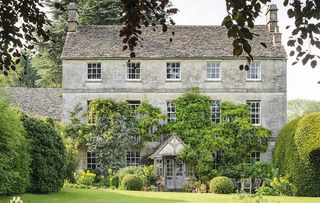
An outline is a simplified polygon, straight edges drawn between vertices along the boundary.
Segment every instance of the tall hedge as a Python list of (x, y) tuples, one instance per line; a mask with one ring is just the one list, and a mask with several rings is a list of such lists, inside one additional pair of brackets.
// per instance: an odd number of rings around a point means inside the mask
[(307, 196), (320, 196), (320, 120), (320, 113), (312, 113), (292, 121), (282, 129), (277, 139), (274, 154), (274, 165), (279, 168), (279, 172), (283, 175), (289, 176), (291, 181), (298, 189), (298, 195)]
[(41, 119), (24, 115), (22, 118), (23, 124), (27, 133), (27, 137), (30, 143), (31, 165), (31, 183), (30, 192), (37, 193), (46, 193), (59, 191), (63, 186), (66, 170), (66, 152), (63, 140), (59, 134), (51, 123)]
[(28, 144), (25, 138), (25, 132), (22, 124), (19, 117), (18, 113), (4, 102), (0, 101), (0, 195), (9, 195), (13, 194), (24, 193), (29, 185), (30, 180), (29, 171), (30, 159), (28, 149)]

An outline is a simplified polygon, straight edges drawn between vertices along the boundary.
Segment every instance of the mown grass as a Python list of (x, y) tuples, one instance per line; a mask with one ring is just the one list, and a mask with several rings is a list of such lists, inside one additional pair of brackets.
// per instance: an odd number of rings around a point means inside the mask
[[(207, 194), (193, 193), (165, 192), (151, 192), (129, 191), (110, 190), (100, 189), (85, 189), (67, 188), (63, 188), (61, 192), (40, 195), (38, 194), (30, 194), (20, 195), (24, 203), (177, 203), (181, 202), (190, 203), (256, 203), (253, 199), (248, 198), (244, 199), (240, 199), (238, 195), (221, 195), (206, 193)], [(264, 203), (320, 203), (320, 198), (296, 197), (264, 197)], [(8, 203), (11, 197), (0, 197), (0, 203)]]

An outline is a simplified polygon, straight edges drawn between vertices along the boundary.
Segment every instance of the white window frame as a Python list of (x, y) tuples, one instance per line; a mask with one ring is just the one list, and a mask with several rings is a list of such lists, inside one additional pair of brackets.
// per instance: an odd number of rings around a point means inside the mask
[(174, 106), (172, 101), (166, 101), (167, 117), (167, 123), (168, 123), (172, 122), (176, 120), (176, 108)]
[(250, 164), (254, 164), (256, 162), (261, 161), (261, 152), (253, 152), (251, 155), (250, 160)]
[[(207, 73), (206, 77), (207, 79), (205, 80), (212, 81), (221, 81), (221, 76), (222, 78), (221, 73), (222, 73), (221, 68), (221, 62), (219, 61), (209, 61), (208, 63), (207, 61), (206, 73)], [(209, 77), (209, 75), (219, 75), (219, 77)], [(214, 67), (213, 65), (214, 63)]]
[[(102, 79), (102, 66), (101, 62), (88, 62), (87, 65), (87, 81), (101, 81)], [(96, 66), (96, 68), (91, 67), (94, 65)], [(97, 78), (90, 78), (88, 77), (93, 77), (94, 76)], [(89, 73), (89, 71), (91, 68), (91, 73)], [(95, 73), (92, 72), (95, 70)], [(98, 66), (99, 66), (101, 67), (98, 68)], [(97, 72), (101, 71), (100, 72), (100, 73)]]
[(98, 164), (97, 162), (97, 158), (95, 157), (94, 153), (93, 153), (89, 151), (87, 151), (87, 161), (86, 166), (87, 164), (87, 169), (93, 169), (97, 168)]
[[(246, 103), (249, 107), (250, 113), (250, 123), (253, 125), (257, 125), (257, 126), (261, 125), (261, 101), (259, 100), (247, 100)], [(252, 103), (259, 104), (258, 111), (257, 113), (256, 109), (257, 108), (256, 106), (252, 107)], [(256, 119), (258, 119), (259, 122), (253, 121)], [(258, 115), (258, 117), (255, 116)], [(254, 116), (255, 118), (252, 117)]]
[[(261, 62), (252, 62), (250, 65), (249, 69), (250, 70), (246, 71), (246, 80), (249, 81), (261, 81), (261, 74), (262, 76), (261, 72), (262, 72)], [(253, 72), (254, 71), (256, 71), (257, 78), (252, 78)], [(258, 69), (255, 69), (256, 68)]]
[(128, 103), (129, 107), (132, 111), (132, 115), (135, 116), (136, 116), (136, 111), (139, 106), (141, 103), (141, 101), (139, 100), (127, 100), (126, 102)]
[[(166, 62), (166, 80), (169, 81), (181, 81), (181, 62), (169, 61), (170, 62)], [(175, 66), (178, 64), (179, 64), (179, 73), (177, 74), (176, 72), (174, 73), (168, 73), (168, 71), (170, 71), (172, 69), (176, 69), (177, 67), (172, 67), (172, 64), (175, 64)], [(177, 76), (178, 75), (180, 77), (178, 78), (173, 78), (169, 77), (168, 79), (168, 75), (173, 75)], [(171, 64), (170, 65), (170, 66), (167, 65)]]
[[(126, 80), (129, 81), (141, 81), (141, 63), (139, 62), (128, 62), (127, 65), (127, 71)], [(136, 67), (136, 70), (135, 69), (133, 73), (133, 69), (134, 69), (133, 65), (139, 67)], [(137, 71), (138, 68), (139, 71)], [(129, 71), (132, 70), (131, 72)]]
[[(221, 101), (219, 100), (211, 100), (211, 106), (210, 104), (211, 110), (211, 121), (214, 123), (219, 123), (221, 120), (221, 108), (220, 110)], [(216, 116), (219, 115), (219, 117)]]
[(126, 165), (129, 166), (139, 166), (141, 161), (140, 151), (129, 151), (128, 153), (127, 151), (126, 158)]

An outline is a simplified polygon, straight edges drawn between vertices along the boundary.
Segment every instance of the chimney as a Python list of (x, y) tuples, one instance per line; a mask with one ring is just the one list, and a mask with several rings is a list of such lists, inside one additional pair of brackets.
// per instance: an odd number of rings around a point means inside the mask
[(281, 33), (279, 32), (279, 28), (280, 27), (276, 26), (275, 31), (273, 34), (273, 42), (275, 46), (281, 46), (281, 42), (282, 44), (281, 39)]
[(78, 23), (78, 14), (76, 2), (75, 2), (71, 0), (68, 6), (68, 32), (76, 32)]
[(278, 11), (276, 4), (272, 4), (268, 6), (266, 14), (266, 22), (267, 28), (269, 32), (275, 32), (278, 25), (277, 11)]

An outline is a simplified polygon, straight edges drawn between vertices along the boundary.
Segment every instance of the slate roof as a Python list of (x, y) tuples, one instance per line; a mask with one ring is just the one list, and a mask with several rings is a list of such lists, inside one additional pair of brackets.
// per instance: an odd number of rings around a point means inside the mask
[(59, 88), (23, 88), (20, 87), (16, 88), (7, 88), (7, 92), (9, 93), (12, 105), (20, 108), (24, 112), (30, 115), (37, 116), (50, 117), (54, 119), (61, 120), (62, 118), (62, 90)]
[[(227, 57), (232, 56), (232, 41), (227, 36), (225, 28), (220, 26), (176, 26), (171, 28), (164, 34), (159, 27), (155, 33), (151, 28), (144, 28), (143, 33), (143, 47), (137, 47), (135, 52), (137, 57), (167, 58), (200, 57)], [(119, 34), (121, 27), (120, 25), (79, 25), (76, 32), (69, 32), (67, 36), (62, 55), (62, 59), (70, 59), (109, 58), (127, 58), (129, 55), (129, 51), (122, 51), (123, 44)], [(252, 42), (253, 51), (252, 54), (257, 57), (266, 57), (285, 58), (286, 54), (283, 46), (273, 46), (272, 33), (267, 31), (265, 25), (257, 25), (252, 31), (260, 36), (255, 37)], [(175, 34), (171, 43), (169, 41), (173, 30)], [(268, 48), (263, 47), (259, 42), (265, 42)]]

